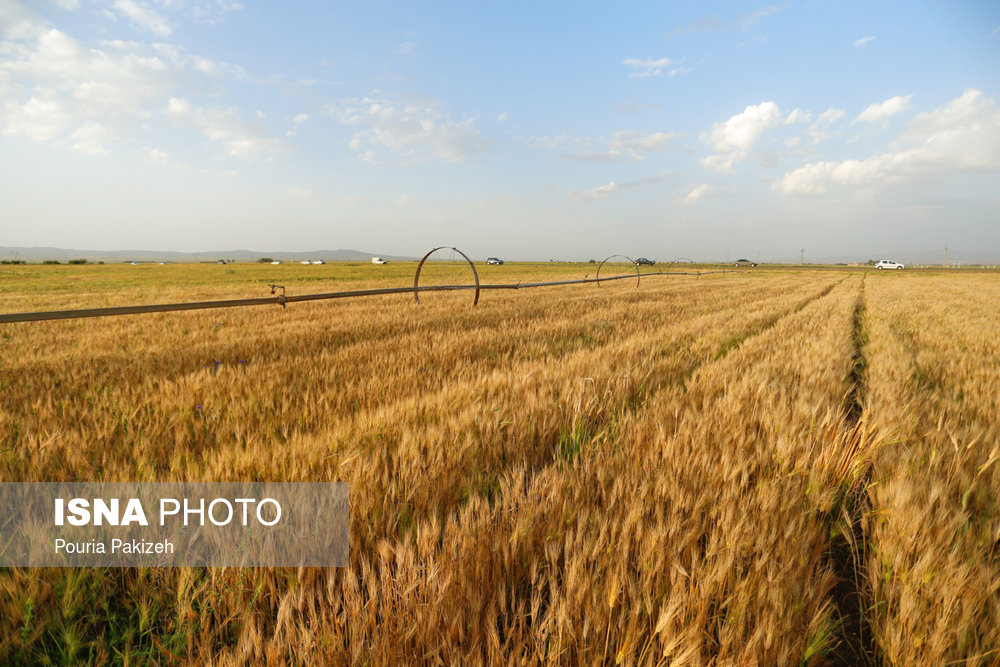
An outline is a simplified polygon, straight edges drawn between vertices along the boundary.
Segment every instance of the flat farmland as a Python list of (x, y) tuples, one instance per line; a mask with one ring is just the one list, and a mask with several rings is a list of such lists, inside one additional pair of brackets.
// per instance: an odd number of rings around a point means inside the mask
[[(344, 481), (350, 484), (350, 566), (344, 568), (0, 569), (0, 662), (243, 664), (248, 662), (359, 664), (997, 664), (1000, 650), (1000, 274), (816, 269), (745, 271), (569, 286), (484, 292), (476, 309), (468, 292), (407, 295), (0, 326), (0, 481)], [(416, 264), (0, 266), (0, 313), (267, 296), (269, 283), (285, 284), (288, 295), (411, 285)], [(594, 277), (596, 264), (476, 265), (485, 284)]]

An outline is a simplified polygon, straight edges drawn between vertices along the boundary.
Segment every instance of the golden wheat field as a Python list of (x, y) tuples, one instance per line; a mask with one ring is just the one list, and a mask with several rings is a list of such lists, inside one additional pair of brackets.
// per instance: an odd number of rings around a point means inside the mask
[[(0, 481), (345, 481), (350, 483), (350, 566), (345, 568), (1, 569), (0, 661), (7, 663), (184, 664), (475, 664), (772, 665), (806, 664), (987, 665), (1000, 663), (1000, 277), (993, 273), (838, 270), (759, 270), (578, 285), (485, 293), (475, 309), (468, 293), (408, 295), (0, 326)], [(385, 266), (0, 266), (0, 312), (264, 296), (269, 282), (285, 283), (289, 294), (412, 284), (413, 263)], [(485, 283), (582, 278), (593, 265), (512, 265), (478, 268)]]

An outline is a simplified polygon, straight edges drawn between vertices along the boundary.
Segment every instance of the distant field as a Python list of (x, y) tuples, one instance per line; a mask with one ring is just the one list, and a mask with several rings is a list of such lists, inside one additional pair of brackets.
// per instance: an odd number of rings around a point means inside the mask
[[(348, 481), (351, 487), (351, 566), (343, 569), (0, 569), (0, 663), (103, 662), (409, 664), (802, 664), (996, 664), (1000, 653), (1000, 274), (785, 269), (649, 278), (637, 289), (630, 281), (486, 293), (474, 310), (468, 293), (382, 296), (364, 299), (0, 326), (0, 481), (267, 480)], [(0, 312), (266, 296), (268, 283), (285, 284), (289, 294), (411, 285), (416, 264), (0, 266)], [(595, 264), (476, 265), (484, 283), (593, 278)], [(460, 274), (448, 266), (430, 279)]]
[[(267, 284), (285, 284), (290, 294), (412, 285), (417, 262), (393, 262), (376, 266), (368, 262), (333, 262), (322, 265), (238, 263), (234, 264), (158, 264), (26, 265), (0, 266), (0, 312), (14, 312), (46, 308), (59, 309), (206, 299), (250, 298), (268, 295)], [(599, 265), (587, 263), (509, 263), (502, 266), (491, 266), (481, 262), (476, 265), (482, 282), (508, 282), (593, 277)], [(457, 264), (445, 253), (445, 262), (428, 265), (427, 276), (431, 281), (448, 276), (472, 283), (472, 274), (467, 264)], [(604, 269), (613, 274), (625, 272), (626, 267), (614, 265)], [(667, 266), (642, 267), (643, 273), (667, 269)]]

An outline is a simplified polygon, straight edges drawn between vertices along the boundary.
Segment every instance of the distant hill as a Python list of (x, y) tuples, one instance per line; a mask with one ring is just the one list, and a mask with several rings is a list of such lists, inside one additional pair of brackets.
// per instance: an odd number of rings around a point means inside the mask
[(197, 252), (187, 252), (136, 250), (86, 250), (45, 247), (12, 247), (0, 246), (0, 259), (17, 259), (31, 261), (85, 259), (91, 261), (117, 262), (134, 261), (203, 262), (205, 261), (232, 260), (240, 262), (252, 262), (264, 257), (285, 261), (317, 260), (332, 261), (369, 261), (372, 256), (379, 256), (392, 261), (407, 261), (419, 258), (384, 255), (347, 249), (293, 252), (240, 250), (228, 250)]
[[(291, 252), (254, 250), (228, 250), (197, 252), (156, 251), (144, 250), (86, 250), (49, 247), (14, 247), (0, 246), (0, 260), (16, 259), (34, 262), (53, 260), (64, 262), (75, 259), (84, 259), (95, 262), (157, 261), (172, 262), (215, 262), (219, 260), (234, 260), (238, 262), (253, 262), (265, 257), (288, 262), (307, 260), (368, 262), (372, 256), (380, 256), (389, 261), (417, 261), (419, 257), (394, 256), (348, 249)], [(901, 251), (897, 253), (887, 252), (879, 254), (835, 255), (806, 254), (806, 262), (812, 264), (826, 264), (864, 262), (868, 259), (890, 259), (910, 264), (926, 264), (939, 265), (943, 259), (943, 249), (930, 251)], [(949, 249), (948, 256), (949, 264), (1000, 264), (1000, 253), (992, 249), (975, 250)], [(779, 263), (798, 264), (799, 255), (768, 257), (763, 252), (760, 259), (764, 263)], [(722, 260), (709, 256), (710, 260), (717, 262)]]

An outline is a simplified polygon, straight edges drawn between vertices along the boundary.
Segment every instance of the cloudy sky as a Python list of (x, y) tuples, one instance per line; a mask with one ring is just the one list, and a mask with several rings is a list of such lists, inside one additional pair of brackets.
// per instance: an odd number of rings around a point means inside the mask
[(0, 0), (0, 245), (167, 250), (352, 248), (385, 254), (418, 255), (435, 245), (455, 245), (478, 257), (585, 259), (619, 253), (660, 258), (798, 258), (890, 256), (905, 260), (952, 249), (1000, 256), (1000, 5), (994, 2), (871, 3), (814, 0), (781, 4), (676, 2), (664, 3), (254, 3), (249, 0)]

